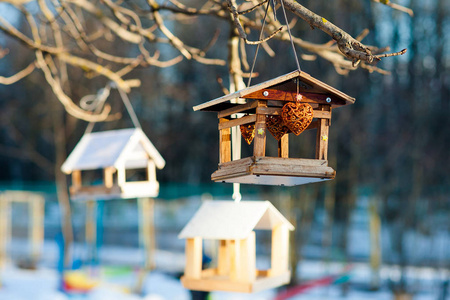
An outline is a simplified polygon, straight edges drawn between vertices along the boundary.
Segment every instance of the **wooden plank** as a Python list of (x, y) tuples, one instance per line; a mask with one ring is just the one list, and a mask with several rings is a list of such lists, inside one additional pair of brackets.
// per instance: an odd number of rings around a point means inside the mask
[(237, 160), (235, 160), (219, 164), (219, 168), (231, 168), (238, 167), (244, 165), (251, 165), (254, 161), (254, 157), (246, 157), (248, 158), (244, 158)]
[(186, 288), (191, 290), (206, 291), (222, 291), (231, 292), (252, 293), (281, 286), (282, 285), (289, 283), (291, 275), (289, 271), (284, 273), (277, 276), (270, 277), (266, 277), (258, 278), (254, 283), (237, 282), (231, 281), (226, 278), (222, 276), (214, 276), (206, 278), (198, 279), (192, 279), (182, 275), (181, 279), (182, 285)]
[(244, 175), (245, 174), (249, 174), (250, 172), (249, 166), (243, 165), (244, 166), (240, 166), (231, 168), (221, 168), (214, 172), (211, 177), (213, 181), (214, 180), (217, 180), (214, 178), (219, 178), (224, 176), (226, 177), (230, 175), (235, 175), (240, 174)]
[(255, 165), (251, 170), (251, 174), (258, 175), (268, 175), (291, 176), (304, 177), (327, 178), (335, 178), (335, 171), (330, 167), (304, 166), (296, 166), (276, 165), (272, 166), (264, 165)]
[(283, 273), (276, 276), (267, 277), (259, 279), (254, 282), (252, 286), (252, 293), (255, 293), (263, 290), (275, 288), (289, 283), (290, 281), (291, 273), (292, 272), (288, 271)]
[[(316, 137), (316, 159), (327, 159), (328, 147), (329, 124), (329, 120), (325, 119), (319, 119), (319, 120)], [(323, 105), (319, 106), (319, 110), (331, 112), (331, 107), (328, 105)]]
[(277, 165), (300, 166), (327, 166), (328, 162), (327, 160), (310, 159), (296, 158), (290, 158), (268, 157), (256, 157), (253, 159), (256, 164), (266, 164)]
[(284, 273), (288, 271), (289, 267), (289, 230), (286, 224), (281, 223), (272, 229), (272, 242), (271, 263), (270, 276), (276, 276)]
[(331, 119), (331, 110), (329, 111), (316, 110), (318, 109), (314, 110), (313, 111), (313, 118), (330, 119)]
[(285, 135), (281, 137), (280, 141), (278, 141), (278, 157), (284, 158), (288, 158), (289, 156), (289, 136), (290, 135), (286, 134)]
[[(277, 101), (290, 102), (298, 101), (297, 98), (297, 91), (287, 91), (270, 88), (267, 88), (245, 95), (245, 99), (260, 99)], [(346, 104), (345, 101), (330, 94), (318, 93), (314, 93), (300, 92), (299, 94), (302, 96), (300, 102), (303, 103), (329, 104), (336, 106), (341, 106)], [(326, 100), (329, 99), (329, 101)]]
[(195, 279), (188, 278), (185, 276), (181, 277), (181, 281), (184, 287), (191, 290), (204, 291), (222, 291), (235, 292), (248, 293), (252, 292), (252, 284), (228, 280), (227, 278), (219, 277), (215, 277), (197, 280)]
[(244, 112), (256, 108), (257, 104), (257, 101), (250, 101), (250, 102), (243, 104), (237, 105), (233, 107), (226, 109), (222, 111), (218, 112), (218, 117), (219, 119), (222, 118), (229, 116), (233, 114)]
[(229, 273), (229, 261), (230, 261), (229, 257), (229, 253), (226, 240), (221, 240), (219, 241), (218, 254), (218, 264), (217, 271), (218, 275), (228, 275)]
[(248, 115), (250, 116), (245, 116), (240, 118), (229, 120), (225, 119), (223, 119), (228, 121), (220, 122), (218, 127), (219, 129), (220, 130), (233, 127), (251, 123), (253, 123), (255, 122), (257, 118), (256, 115)]
[(90, 195), (99, 194), (120, 194), (121, 190), (118, 186), (114, 186), (110, 188), (106, 188), (105, 186), (84, 186), (79, 188), (75, 188), (74, 186), (70, 187), (70, 193), (75, 195), (76, 194), (85, 194), (87, 195), (92, 194)]
[(252, 231), (247, 239), (240, 240), (240, 272), (238, 275), (238, 281), (245, 282), (251, 282), (255, 281), (256, 277), (256, 250), (255, 233), (256, 232)]
[[(256, 111), (256, 113), (260, 114), (269, 115), (281, 115), (282, 108), (276, 107), (258, 107)], [(323, 111), (315, 109), (314, 111), (313, 109), (313, 118), (318, 118), (331, 119), (331, 111)]]
[(258, 107), (256, 110), (257, 115), (258, 114), (271, 115), (281, 115), (281, 113), (282, 107)]
[[(230, 128), (227, 128), (219, 130), (219, 163), (224, 163), (230, 161), (231, 161), (231, 130)], [(221, 122), (228, 122), (228, 120), (222, 118), (219, 122), (219, 126)]]
[(187, 278), (200, 279), (202, 270), (202, 239), (199, 237), (192, 238), (186, 239), (186, 254), (185, 275)]
[[(266, 116), (261, 114), (257, 114), (256, 116), (255, 131), (255, 136), (253, 141), (254, 145), (253, 154), (255, 156), (265, 156), (266, 144)], [(267, 101), (260, 101), (262, 100), (258, 101), (258, 108), (261, 107), (267, 107)]]

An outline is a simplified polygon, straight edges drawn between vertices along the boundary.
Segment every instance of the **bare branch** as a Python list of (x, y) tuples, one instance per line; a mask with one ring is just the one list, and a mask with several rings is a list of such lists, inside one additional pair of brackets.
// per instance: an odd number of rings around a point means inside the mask
[(412, 9), (402, 6), (401, 5), (390, 2), (390, 0), (371, 0), (374, 2), (381, 3), (385, 5), (389, 6), (394, 9), (404, 12), (408, 14), (412, 17), (414, 16), (414, 13)]
[(35, 67), (35, 62), (33, 62), (30, 64), (24, 69), (9, 77), (6, 77), (0, 76), (0, 84), (9, 85), (14, 83), (22, 79), (30, 74), (34, 71)]
[(11, 25), (3, 18), (0, 15), (0, 24), (4, 24), (0, 26), (0, 30), (13, 37), (20, 41), (30, 48), (33, 49), (37, 49), (43, 52), (54, 54), (56, 54), (65, 51), (65, 49), (52, 47), (47, 46), (36, 43), (31, 39), (19, 31)]

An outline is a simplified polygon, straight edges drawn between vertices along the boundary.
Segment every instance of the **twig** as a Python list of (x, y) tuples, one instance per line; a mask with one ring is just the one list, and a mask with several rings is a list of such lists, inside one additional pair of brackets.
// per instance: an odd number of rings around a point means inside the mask
[(0, 84), (9, 85), (14, 83), (22, 79), (30, 74), (34, 71), (35, 67), (35, 62), (33, 62), (30, 64), (24, 69), (9, 77), (6, 77), (0, 76)]
[(400, 4), (391, 3), (390, 0), (371, 0), (374, 2), (381, 3), (385, 5), (389, 6), (394, 9), (404, 12), (408, 14), (412, 17), (414, 16), (414, 13), (412, 9), (399, 5)]

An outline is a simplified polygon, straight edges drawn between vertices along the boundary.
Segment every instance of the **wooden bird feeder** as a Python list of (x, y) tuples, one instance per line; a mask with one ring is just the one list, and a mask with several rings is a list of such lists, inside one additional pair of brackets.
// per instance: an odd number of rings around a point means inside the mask
[[(215, 290), (251, 293), (280, 286), (286, 284), (290, 281), (289, 258), (289, 231), (295, 229), (269, 201), (243, 201), (239, 202), (223, 201), (206, 201), (180, 233), (179, 238), (186, 238), (186, 263), (184, 276), (180, 277), (184, 287), (192, 290), (211, 291)], [(271, 255), (271, 267), (267, 270), (257, 270), (256, 265), (256, 253), (255, 230), (272, 230)], [(207, 239), (218, 241), (217, 266), (210, 268), (202, 269), (202, 242)]]
[[(75, 200), (98, 200), (155, 197), (159, 194), (159, 184), (156, 178), (156, 168), (161, 169), (165, 166), (165, 161), (140, 128), (107, 131), (85, 134), (64, 163), (61, 168), (64, 173), (72, 175), (72, 184), (70, 188), (71, 197)], [(137, 180), (129, 175), (140, 171), (143, 175)], [(89, 181), (83, 180), (89, 172), (94, 173), (89, 177)], [(99, 179), (94, 176), (100, 170), (102, 174)]]
[[(332, 109), (354, 103), (355, 99), (301, 71), (295, 71), (285, 75), (210, 101), (194, 107), (194, 111), (210, 111), (218, 113), (219, 125), (219, 168), (211, 175), (211, 179), (218, 182), (277, 185), (291, 186), (333, 179), (336, 173), (328, 164), (327, 158), (329, 129), (331, 122)], [(289, 158), (289, 133), (299, 134), (304, 130), (317, 129), (315, 159)], [(253, 156), (231, 161), (231, 128), (235, 126), (240, 126), (243, 137), (248, 142), (253, 141)], [(278, 157), (266, 157), (266, 134), (268, 130), (278, 141)]]

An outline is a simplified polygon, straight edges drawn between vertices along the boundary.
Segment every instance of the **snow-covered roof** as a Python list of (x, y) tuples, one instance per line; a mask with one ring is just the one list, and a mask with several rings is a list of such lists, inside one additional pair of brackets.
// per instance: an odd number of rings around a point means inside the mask
[(200, 237), (206, 239), (216, 239), (220, 240), (237, 239), (246, 239), (254, 229), (259, 229), (270, 230), (280, 224), (286, 224), (290, 230), (294, 230), (294, 226), (268, 201), (243, 201), (239, 202), (227, 201), (205, 201), (193, 217), (179, 234), (179, 238), (189, 238)]
[(121, 166), (144, 167), (143, 163), (147, 160), (147, 155), (154, 161), (157, 168), (162, 169), (165, 165), (165, 161), (157, 150), (141, 129), (136, 128), (124, 129), (90, 133), (84, 135), (62, 166), (61, 169), (64, 173), (70, 174), (73, 170), (87, 170), (100, 169), (108, 167), (114, 167), (116, 168)]

